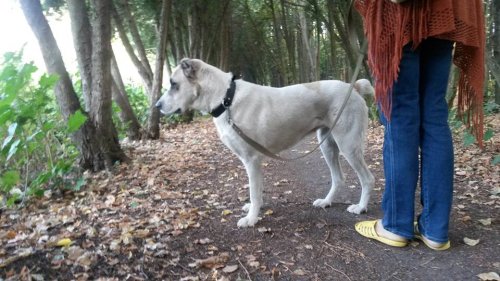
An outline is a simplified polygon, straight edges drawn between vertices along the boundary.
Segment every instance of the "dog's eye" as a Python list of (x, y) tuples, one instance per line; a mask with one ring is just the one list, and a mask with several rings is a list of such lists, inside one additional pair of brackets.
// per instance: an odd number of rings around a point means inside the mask
[(179, 86), (178, 88), (178, 84), (171, 79), (170, 82), (171, 89), (173, 89), (178, 90)]

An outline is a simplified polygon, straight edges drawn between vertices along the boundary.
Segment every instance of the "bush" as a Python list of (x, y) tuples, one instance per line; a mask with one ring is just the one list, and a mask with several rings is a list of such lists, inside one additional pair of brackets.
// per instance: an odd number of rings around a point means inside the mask
[(79, 189), (84, 183), (82, 179), (78, 177), (74, 165), (78, 152), (69, 140), (68, 134), (77, 130), (86, 119), (79, 111), (70, 118), (70, 122), (66, 126), (59, 113), (53, 97), (52, 90), (58, 78), (54, 76), (42, 75), (35, 83), (33, 77), (38, 68), (32, 63), (22, 63), (22, 53), (6, 53), (0, 68), (0, 187), (0, 205), (6, 204), (10, 206), (19, 200), (31, 195), (42, 196), (47, 189), (58, 188), (64, 188)]

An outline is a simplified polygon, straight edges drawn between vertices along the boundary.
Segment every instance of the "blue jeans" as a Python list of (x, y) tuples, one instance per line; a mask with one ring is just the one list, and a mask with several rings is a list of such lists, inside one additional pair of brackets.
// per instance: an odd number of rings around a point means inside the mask
[(445, 99), (452, 56), (452, 41), (430, 38), (423, 41), (416, 50), (412, 50), (411, 44), (405, 46), (400, 64), (400, 71), (398, 79), (393, 86), (391, 119), (387, 120), (382, 114), (381, 118), (385, 128), (383, 153), (384, 171), (386, 180), (382, 206), (384, 213), (382, 221), (384, 229), (409, 239), (414, 237), (414, 207), (416, 186), (420, 175), (422, 212), (418, 217), (419, 231), (427, 238), (436, 242), (448, 242), (448, 230), (453, 190), (453, 148), (451, 132), (448, 123), (448, 107)]

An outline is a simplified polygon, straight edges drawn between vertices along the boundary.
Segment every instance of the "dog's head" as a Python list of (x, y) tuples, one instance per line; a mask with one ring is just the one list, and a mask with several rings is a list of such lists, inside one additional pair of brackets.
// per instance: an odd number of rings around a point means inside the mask
[(198, 79), (199, 74), (202, 70), (204, 64), (201, 60), (184, 58), (175, 69), (170, 79), (170, 87), (161, 97), (157, 102), (156, 106), (162, 114), (169, 115), (175, 113), (181, 113), (193, 108), (193, 105), (200, 95), (200, 86)]

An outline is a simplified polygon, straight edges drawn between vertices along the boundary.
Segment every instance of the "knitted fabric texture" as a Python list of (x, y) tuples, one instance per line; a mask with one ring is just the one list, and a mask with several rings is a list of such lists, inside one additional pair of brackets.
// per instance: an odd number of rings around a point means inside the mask
[(485, 30), (482, 0), (410, 0), (398, 5), (388, 0), (356, 0), (355, 5), (364, 20), (365, 34), (369, 42), (368, 53), (368, 62), (375, 80), (376, 99), (384, 115), (390, 120), (392, 87), (398, 76), (403, 46), (412, 42), (413, 48), (417, 48), (420, 42), (428, 37), (450, 40), (455, 42), (453, 61), (459, 70), (458, 93), (458, 113), (472, 130), (481, 147), (483, 136), (483, 92), (485, 73), (484, 53), (485, 49)]

